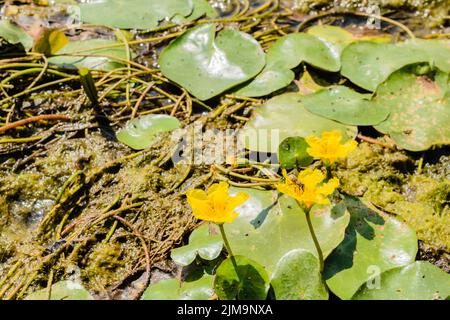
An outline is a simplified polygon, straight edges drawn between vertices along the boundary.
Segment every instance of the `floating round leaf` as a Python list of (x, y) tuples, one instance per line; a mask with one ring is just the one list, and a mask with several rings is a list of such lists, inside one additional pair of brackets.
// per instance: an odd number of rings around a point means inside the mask
[[(399, 147), (413, 151), (421, 151), (426, 150), (435, 145), (439, 145), (450, 144), (450, 131), (447, 126), (450, 122), (450, 96), (449, 85), (438, 76), (443, 73), (438, 72), (435, 81), (427, 76), (417, 76), (409, 72), (406, 68), (395, 73), (384, 83), (378, 88), (374, 102), (375, 108), (386, 110), (390, 115), (387, 120), (374, 127), (381, 132), (389, 134)], [(448, 79), (448, 74), (444, 74), (444, 78)]]
[(289, 137), (282, 142), (279, 147), (278, 155), (281, 167), (287, 169), (291, 169), (301, 167), (305, 167), (311, 164), (314, 159), (307, 153), (307, 149), (309, 146), (306, 142), (304, 138), (300, 137)]
[(174, 249), (171, 252), (171, 257), (178, 265), (187, 266), (193, 262), (198, 254), (202, 259), (209, 260), (215, 260), (220, 254), (223, 247), (223, 242), (221, 237), (217, 230), (210, 228), (209, 224), (204, 224), (193, 231), (189, 238), (189, 245)]
[(272, 276), (271, 284), (273, 288), (275, 296), (277, 300), (328, 300), (328, 292), (325, 286), (320, 269), (320, 264), (318, 258), (308, 251), (301, 249), (297, 249), (289, 252), (282, 257), (278, 263)]
[(269, 282), (269, 278), (263, 266), (243, 256), (238, 255), (233, 258), (229, 258), (223, 261), (217, 269), (214, 287), (219, 299), (226, 300), (265, 300), (270, 286)]
[(345, 204), (351, 215), (350, 223), (346, 231), (345, 238), (327, 259), (324, 273), (329, 289), (341, 299), (350, 299), (365, 282), (372, 278), (374, 271), (381, 272), (407, 265), (414, 261), (417, 251), (417, 238), (415, 232), (404, 223), (393, 217), (380, 215), (366, 206), (360, 199), (352, 197), (346, 197)]
[(358, 93), (344, 86), (333, 86), (321, 90), (315, 93), (308, 95), (303, 98), (304, 105), (307, 110), (317, 115), (349, 125), (354, 125), (365, 126), (378, 124), (386, 119), (389, 114), (389, 109), (378, 107), (370, 101), (370, 95)]
[(440, 69), (445, 72), (450, 72), (450, 47), (446, 46), (442, 41), (432, 40), (415, 40), (397, 44), (387, 44), (371, 42), (358, 42), (348, 45), (342, 53), (342, 68), (341, 73), (357, 85), (370, 91), (375, 91), (377, 87), (389, 77), (389, 75), (407, 65), (423, 62), (430, 62)]
[[(240, 216), (232, 223), (224, 225), (233, 253), (245, 256), (263, 265), (270, 276), (281, 258), (287, 253), (296, 249), (303, 249), (311, 252), (317, 256), (317, 252), (310, 234), (305, 214), (293, 199), (285, 196), (279, 196), (277, 191), (265, 191), (249, 189), (232, 188), (232, 193), (243, 191), (250, 195), (250, 199), (237, 210)], [(349, 215), (341, 205), (334, 208), (326, 207), (313, 207), (311, 216), (312, 222), (325, 257), (329, 255), (334, 248), (344, 239), (344, 233), (349, 221)]]
[(173, 279), (163, 280), (155, 284), (150, 285), (145, 291), (140, 300), (208, 300), (212, 298), (214, 294), (213, 284), (214, 278), (213, 276), (205, 274), (199, 279), (192, 281), (184, 282), (180, 283), (177, 279)]
[(353, 139), (356, 135), (358, 129), (354, 126), (347, 126), (337, 122), (314, 114), (305, 109), (302, 101), (304, 96), (297, 93), (288, 93), (273, 98), (268, 101), (262, 106), (256, 109), (253, 117), (246, 125), (240, 134), (240, 138), (248, 149), (253, 151), (277, 153), (280, 142), (289, 137), (295, 136), (304, 137), (312, 135), (319, 137), (324, 131), (330, 131), (337, 130), (341, 131), (344, 140)]
[(100, 1), (94, 1), (78, 4), (79, 10), (79, 17), (82, 22), (109, 26), (117, 28), (128, 29), (154, 29), (159, 26), (160, 21), (168, 20), (178, 14), (184, 17), (189, 16), (193, 10), (193, 4), (192, 0), (166, 0), (162, 1), (158, 0), (104, 0)]
[(323, 70), (335, 72), (339, 71), (340, 67), (339, 53), (334, 51), (322, 41), (314, 36), (303, 33), (293, 33), (285, 36), (276, 41), (274, 45), (267, 51), (267, 64), (263, 71), (250, 83), (236, 92), (238, 95), (255, 97), (267, 95), (288, 85), (294, 78), (294, 74), (290, 69), (297, 67), (300, 63), (305, 62)]
[(151, 146), (159, 133), (172, 131), (176, 129), (180, 128), (180, 123), (177, 118), (166, 115), (146, 115), (129, 121), (124, 129), (120, 130), (116, 135), (118, 140), (132, 148), (137, 150), (141, 150)]
[(212, 24), (204, 24), (189, 30), (166, 47), (162, 52), (159, 59), (162, 73), (167, 77), (182, 86), (199, 99), (206, 100), (215, 96), (235, 86), (252, 78), (261, 71), (265, 63), (265, 56), (258, 42), (248, 34), (231, 29), (223, 30), (216, 35), (216, 27)]
[(376, 283), (371, 284), (371, 286), (363, 285), (360, 290), (353, 298), (357, 300), (436, 300), (438, 299), (443, 300), (450, 296), (450, 275), (427, 261), (418, 261), (401, 268), (392, 269), (381, 274), (379, 282), (379, 287), (376, 287)]

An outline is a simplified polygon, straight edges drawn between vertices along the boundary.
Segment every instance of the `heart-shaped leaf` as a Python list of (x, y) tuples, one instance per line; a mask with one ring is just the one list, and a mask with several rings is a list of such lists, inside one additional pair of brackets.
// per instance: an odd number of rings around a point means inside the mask
[(417, 251), (417, 238), (415, 232), (410, 227), (393, 217), (380, 215), (366, 206), (360, 199), (352, 197), (345, 197), (345, 204), (351, 215), (350, 223), (346, 231), (345, 239), (341, 243), (326, 260), (324, 275), (327, 280), (327, 285), (332, 292), (342, 299), (350, 299), (364, 283), (372, 278), (374, 267), (381, 273), (385, 271), (407, 265), (414, 261)]
[(190, 265), (195, 259), (198, 254), (202, 259), (209, 260), (214, 260), (219, 256), (223, 248), (223, 241), (220, 234), (216, 233), (216, 229), (210, 228), (208, 224), (204, 224), (193, 231), (189, 238), (189, 245), (174, 249), (171, 252), (171, 258), (178, 264), (182, 266)]
[(374, 102), (376, 109), (383, 109), (391, 113), (387, 120), (374, 127), (381, 132), (389, 134), (399, 147), (413, 151), (420, 151), (429, 149), (432, 145), (450, 144), (450, 130), (447, 129), (450, 122), (450, 87), (448, 84), (448, 74), (440, 72), (438, 72), (434, 80), (426, 76), (417, 76), (412, 73), (406, 68), (395, 73), (384, 83), (378, 88)]
[(270, 286), (269, 282), (269, 278), (263, 266), (243, 256), (238, 255), (233, 258), (229, 258), (223, 261), (217, 269), (214, 285), (216, 292), (220, 300), (232, 300), (236, 299), (241, 300), (265, 300)]
[(81, 284), (71, 281), (61, 281), (52, 285), (49, 299), (49, 295), (48, 289), (43, 289), (35, 292), (27, 296), (24, 300), (88, 300), (93, 300), (93, 298), (90, 294)]
[(342, 68), (341, 73), (357, 85), (370, 91), (375, 91), (378, 86), (382, 83), (394, 72), (407, 65), (423, 62), (430, 62), (440, 69), (445, 72), (450, 72), (450, 47), (446, 46), (444, 42), (436, 40), (415, 40), (402, 43), (394, 44), (387, 44), (371, 42), (358, 42), (348, 45), (342, 53)]
[[(278, 192), (248, 189), (232, 188), (231, 193), (242, 191), (250, 195), (250, 199), (236, 210), (240, 214), (233, 223), (224, 225), (233, 253), (245, 256), (261, 264), (271, 276), (281, 258), (290, 251), (297, 249), (304, 249), (318, 255), (310, 234), (305, 214), (294, 199), (284, 196), (279, 196)], [(344, 232), (349, 222), (349, 215), (342, 206), (338, 205), (332, 209), (328, 207), (313, 207), (311, 217), (313, 226), (325, 257), (329, 255), (334, 248), (344, 239)]]
[(301, 249), (297, 249), (289, 252), (282, 257), (278, 263), (272, 276), (271, 284), (273, 288), (275, 296), (277, 300), (328, 300), (328, 292), (325, 286), (320, 269), (320, 264), (318, 258), (311, 253)]
[(210, 275), (206, 274), (199, 279), (192, 281), (180, 283), (177, 279), (173, 279), (163, 280), (155, 284), (150, 285), (145, 291), (140, 300), (210, 300), (214, 295), (214, 291), (213, 287), (214, 277)]
[(7, 42), (11, 44), (22, 44), (23, 48), (28, 51), (32, 48), (33, 44), (33, 38), (21, 28), (8, 20), (0, 20), (0, 38), (3, 38)]
[(360, 290), (353, 298), (357, 300), (434, 300), (438, 299), (443, 300), (450, 296), (450, 275), (427, 261), (418, 261), (401, 268), (392, 269), (381, 274), (379, 287), (375, 286), (371, 288), (363, 285)]
[(323, 89), (315, 93), (308, 95), (303, 98), (304, 105), (307, 110), (317, 115), (349, 125), (356, 125), (365, 126), (378, 124), (386, 119), (389, 114), (389, 109), (378, 107), (370, 101), (370, 95), (364, 94), (360, 94), (344, 86), (331, 86)]
[(166, 115), (155, 115), (146, 115), (129, 121), (125, 127), (116, 134), (118, 140), (123, 143), (136, 150), (140, 150), (145, 149), (152, 145), (159, 134), (165, 132), (169, 132), (179, 128), (181, 124), (177, 118)]
[(358, 129), (354, 126), (347, 126), (337, 122), (314, 114), (310, 112), (304, 107), (303, 100), (304, 96), (297, 93), (288, 93), (274, 97), (267, 102), (262, 106), (257, 108), (252, 118), (241, 131), (240, 138), (248, 149), (253, 151), (277, 153), (280, 142), (287, 138), (295, 136), (304, 137), (312, 135), (319, 136), (325, 131), (338, 130), (342, 132), (344, 139), (353, 139), (356, 135)]
[(204, 24), (189, 30), (166, 47), (162, 52), (159, 59), (162, 73), (167, 77), (185, 88), (196, 97), (202, 100), (207, 100), (235, 86), (252, 78), (261, 71), (265, 63), (265, 56), (258, 42), (248, 34), (231, 29), (222, 30), (216, 37), (216, 28), (214, 24)]
[(162, 20), (169, 20), (176, 15), (181, 15), (183, 18), (189, 16), (193, 10), (193, 4), (192, 0), (167, 0), (163, 1), (157, 0), (104, 0), (100, 1), (94, 1), (78, 4), (80, 21), (94, 24), (105, 25), (111, 27), (126, 29), (146, 29), (151, 30), (156, 28)]
[(306, 152), (309, 146), (306, 142), (304, 138), (300, 137), (289, 137), (282, 142), (279, 147), (278, 155), (281, 167), (287, 169), (291, 169), (301, 167), (305, 167), (311, 164), (315, 160)]
[(276, 41), (274, 45), (267, 51), (267, 64), (263, 71), (250, 83), (235, 93), (242, 96), (257, 97), (267, 95), (288, 85), (293, 81), (295, 74), (290, 70), (296, 67), (301, 63), (305, 62), (323, 70), (337, 72), (340, 68), (339, 54), (335, 52), (321, 40), (311, 35), (303, 33), (293, 33), (285, 36)]
[(55, 56), (49, 58), (50, 63), (66, 69), (80, 69), (84, 68), (108, 71), (123, 67), (123, 60), (127, 60), (127, 53), (123, 45), (116, 41), (103, 39), (92, 39), (88, 40), (72, 41), (66, 44), (62, 49), (57, 52)]

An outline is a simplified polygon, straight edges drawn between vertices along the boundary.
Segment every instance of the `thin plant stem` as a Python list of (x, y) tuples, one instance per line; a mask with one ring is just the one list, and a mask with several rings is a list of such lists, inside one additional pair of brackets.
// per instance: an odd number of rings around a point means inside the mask
[(318, 254), (320, 266), (320, 272), (322, 273), (324, 269), (324, 264), (323, 253), (319, 243), (313, 227), (310, 215), (310, 211), (312, 210), (309, 209), (305, 210), (306, 218), (308, 225), (309, 230), (315, 246)]
[(224, 244), (226, 248), (230, 258), (234, 259), (234, 255), (232, 251), (229, 243), (224, 229), (223, 224), (219, 224), (219, 228), (221, 233), (222, 239), (223, 237)]
[(238, 267), (236, 262), (235, 257), (232, 251), (229, 243), (224, 229), (223, 224), (219, 224), (219, 228), (227, 251), (237, 275), (239, 277)]

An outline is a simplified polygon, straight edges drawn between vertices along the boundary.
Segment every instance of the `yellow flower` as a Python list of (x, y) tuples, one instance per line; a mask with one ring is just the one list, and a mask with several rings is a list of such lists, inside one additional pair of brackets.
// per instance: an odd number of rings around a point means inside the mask
[(229, 187), (228, 183), (224, 182), (220, 182), (219, 184), (213, 184), (209, 189), (207, 193), (205, 191), (197, 189), (191, 190), (187, 192), (187, 200), (193, 211), (194, 216), (198, 219), (212, 222), (220, 224), (227, 222), (230, 223), (237, 219), (238, 213), (234, 211), (235, 208), (241, 205), (249, 199), (249, 197), (246, 193), (240, 192), (234, 196), (230, 196), (228, 191)]
[(327, 183), (322, 183), (326, 176), (319, 170), (309, 168), (299, 173), (297, 178), (297, 182), (294, 182), (287, 174), (286, 170), (283, 170), (283, 175), (285, 178), (285, 182), (277, 184), (278, 191), (288, 195), (295, 199), (309, 209), (314, 204), (328, 204), (329, 200), (327, 196), (332, 194), (339, 185), (339, 180), (336, 178), (330, 179)]
[(321, 138), (313, 136), (306, 137), (305, 139), (309, 146), (311, 147), (307, 149), (308, 154), (315, 158), (319, 158), (326, 163), (330, 164), (334, 163), (338, 159), (347, 157), (349, 153), (353, 151), (357, 146), (357, 142), (353, 140), (350, 140), (341, 145), (342, 136), (340, 131), (331, 131), (329, 132), (323, 132)]

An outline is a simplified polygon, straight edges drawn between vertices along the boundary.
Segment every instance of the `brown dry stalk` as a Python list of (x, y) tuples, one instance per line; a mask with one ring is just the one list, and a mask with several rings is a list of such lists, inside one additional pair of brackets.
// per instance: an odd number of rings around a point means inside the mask
[(36, 116), (10, 123), (4, 126), (0, 127), (0, 134), (2, 134), (7, 131), (12, 129), (32, 123), (47, 120), (53, 120), (70, 121), (71, 119), (67, 116), (65, 115), (55, 114), (53, 115), (42, 115)]

